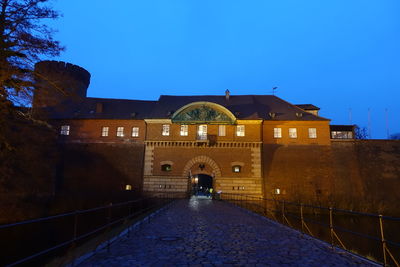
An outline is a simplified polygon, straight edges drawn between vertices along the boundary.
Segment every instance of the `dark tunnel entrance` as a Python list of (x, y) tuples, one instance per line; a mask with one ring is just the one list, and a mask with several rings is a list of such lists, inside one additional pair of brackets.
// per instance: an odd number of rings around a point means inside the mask
[(194, 177), (192, 185), (193, 190), (192, 190), (194, 195), (201, 196), (206, 196), (210, 195), (210, 189), (213, 188), (213, 177), (205, 174), (198, 174), (194, 176)]

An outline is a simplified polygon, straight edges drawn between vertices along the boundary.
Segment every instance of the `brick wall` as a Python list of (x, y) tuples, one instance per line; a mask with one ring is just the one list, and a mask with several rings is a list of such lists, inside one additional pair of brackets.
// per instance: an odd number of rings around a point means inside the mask
[(127, 184), (131, 185), (135, 191), (141, 191), (142, 187), (144, 147), (142, 144), (112, 144), (96, 143), (76, 144), (68, 143), (63, 146), (63, 162), (59, 169), (59, 187), (64, 192), (69, 192), (74, 193), (79, 192), (84, 194), (94, 192), (101, 194), (106, 194), (109, 192), (123, 191)]
[[(330, 145), (330, 134), (329, 121), (263, 121), (263, 142), (267, 144), (281, 144), (285, 145), (288, 144), (296, 145), (307, 144)], [(282, 128), (282, 138), (274, 138), (274, 128)], [(297, 138), (289, 138), (289, 128), (297, 128)], [(309, 138), (308, 128), (316, 128), (317, 138)]]
[[(107, 119), (109, 120), (101, 119), (82, 119), (78, 120), (65, 120), (67, 121), (59, 120), (54, 122), (53, 124), (56, 130), (60, 133), (61, 125), (70, 125), (70, 136), (61, 136), (59, 137), (67, 141), (94, 142), (111, 142), (116, 143), (133, 142), (137, 142), (141, 143), (145, 140), (146, 132), (146, 123), (142, 120), (115, 120)], [(124, 127), (124, 137), (117, 137), (117, 127)], [(132, 137), (132, 127), (139, 127), (139, 137)], [(101, 136), (103, 126), (109, 127), (109, 133), (107, 137)]]
[[(288, 200), (321, 205), (330, 205), (341, 208), (400, 215), (395, 203), (400, 200), (400, 194), (398, 189), (400, 185), (400, 142), (384, 140), (378, 141), (370, 140), (352, 142), (340, 141), (332, 142), (332, 146), (316, 146), (292, 145), (286, 146), (277, 144), (263, 146), (263, 161), (264, 187), (267, 197), (284, 199)], [(276, 188), (280, 189), (282, 194), (278, 195), (273, 194)]]

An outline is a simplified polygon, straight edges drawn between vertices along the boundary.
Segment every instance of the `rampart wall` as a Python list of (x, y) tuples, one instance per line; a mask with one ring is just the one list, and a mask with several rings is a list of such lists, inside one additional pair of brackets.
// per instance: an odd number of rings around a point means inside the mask
[[(264, 189), (268, 198), (276, 198), (292, 201), (357, 210), (361, 211), (380, 212), (387, 214), (400, 214), (397, 204), (400, 199), (400, 142), (387, 140), (359, 140), (350, 142), (332, 142), (332, 146), (295, 146), (263, 145), (263, 163)], [(280, 189), (280, 195), (276, 194), (275, 189)]]

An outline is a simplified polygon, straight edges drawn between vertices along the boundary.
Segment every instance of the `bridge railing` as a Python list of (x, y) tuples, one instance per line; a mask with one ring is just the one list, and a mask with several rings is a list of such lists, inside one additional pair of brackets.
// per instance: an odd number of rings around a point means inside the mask
[(14, 266), (18, 265), (35, 266), (41, 266), (53, 258), (59, 257), (72, 252), (73, 258), (67, 260), (72, 260), (79, 255), (73, 251), (79, 246), (84, 246), (91, 240), (98, 239), (85, 250), (92, 250), (100, 244), (106, 242), (107, 250), (110, 246), (112, 237), (127, 228), (129, 236), (132, 222), (167, 204), (175, 198), (174, 193), (161, 193), (150, 197), (146, 197), (116, 204), (111, 203), (104, 206), (83, 210), (79, 210), (47, 217), (29, 220), (10, 224), (0, 225), (0, 266)]
[(353, 211), (328, 207), (317, 206), (274, 199), (270, 199), (247, 195), (227, 193), (222, 193), (218, 197), (222, 200), (227, 201), (272, 219), (277, 222), (298, 230), (305, 234), (321, 239), (331, 244), (332, 249), (338, 248), (343, 249), (383, 264), (383, 266), (400, 266), (399, 262), (400, 254), (400, 218)]

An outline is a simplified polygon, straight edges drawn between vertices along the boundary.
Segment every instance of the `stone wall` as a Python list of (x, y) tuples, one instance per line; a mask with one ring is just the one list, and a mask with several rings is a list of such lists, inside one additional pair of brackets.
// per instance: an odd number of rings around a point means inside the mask
[[(261, 177), (260, 143), (218, 143), (214, 146), (210, 146), (205, 143), (187, 142), (148, 142), (146, 149), (144, 176), (144, 191), (149, 192), (187, 192), (190, 187), (188, 178), (190, 175), (203, 174), (209, 175), (213, 177), (213, 188), (218, 191), (257, 195), (262, 196)], [(170, 164), (172, 168), (168, 171), (162, 170), (161, 166), (166, 163)], [(241, 166), (241, 171), (237, 173), (233, 172), (232, 167), (236, 165)]]

